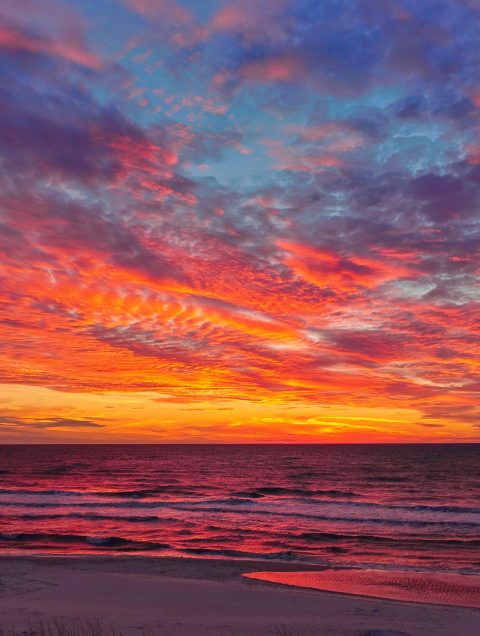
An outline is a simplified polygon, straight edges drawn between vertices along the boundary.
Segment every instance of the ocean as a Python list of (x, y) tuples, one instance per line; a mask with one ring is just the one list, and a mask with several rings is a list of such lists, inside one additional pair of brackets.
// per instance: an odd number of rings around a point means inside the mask
[(99, 553), (171, 556), (266, 559), (341, 567), (480, 573), (480, 445), (457, 444), (453, 445), (82, 445), (0, 446), (0, 554), (86, 554)]

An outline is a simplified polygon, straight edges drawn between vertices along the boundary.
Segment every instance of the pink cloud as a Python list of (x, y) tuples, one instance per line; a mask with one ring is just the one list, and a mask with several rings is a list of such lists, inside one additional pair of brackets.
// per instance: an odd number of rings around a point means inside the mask
[(328, 152), (306, 153), (302, 150), (292, 147), (285, 146), (282, 142), (274, 141), (267, 141), (263, 143), (267, 146), (267, 152), (275, 161), (274, 168), (278, 170), (287, 170), (301, 172), (314, 172), (324, 168), (340, 167), (344, 164), (343, 160)]
[(357, 131), (352, 129), (350, 125), (339, 122), (326, 122), (312, 126), (292, 126), (287, 129), (289, 133), (295, 134), (299, 141), (312, 143), (319, 142), (322, 144), (322, 150), (326, 152), (339, 153), (349, 152), (367, 143), (364, 135)]
[(244, 65), (241, 71), (241, 75), (245, 78), (249, 80), (261, 82), (266, 81), (270, 81), (290, 82), (297, 78), (304, 73), (304, 67), (301, 61), (294, 56), (288, 54), (286, 55), (269, 58)]
[(211, 30), (237, 30), (242, 24), (244, 25), (248, 21), (248, 17), (244, 10), (243, 12), (239, 5), (230, 5), (219, 10), (217, 14), (214, 16), (210, 25)]
[(187, 23), (191, 22), (191, 16), (188, 10), (178, 4), (173, 0), (124, 0), (124, 4), (129, 8), (136, 12), (149, 18), (154, 18), (166, 16), (172, 21), (180, 23)]
[(221, 7), (204, 30), (204, 39), (219, 31), (231, 31), (239, 34), (247, 39), (253, 36), (257, 37), (262, 34), (268, 34), (269, 40), (278, 40), (284, 31), (284, 26), (279, 18), (279, 13), (287, 4), (287, 0), (264, 0), (260, 3), (256, 0), (232, 0)]
[(326, 122), (312, 126), (293, 125), (285, 127), (285, 132), (293, 137), (288, 141), (266, 140), (262, 141), (267, 147), (267, 152), (276, 162), (274, 168), (282, 170), (314, 172), (319, 168), (336, 167), (343, 166), (345, 162), (343, 154), (353, 151), (366, 144), (367, 140), (364, 135), (347, 124), (342, 122)]
[(480, 144), (471, 144), (466, 146), (466, 154), (468, 163), (475, 165), (480, 164)]
[(286, 128), (287, 132), (300, 138), (307, 141), (317, 141), (322, 140), (340, 132), (344, 132), (344, 128), (339, 122), (326, 122), (321, 124), (311, 126), (291, 125)]
[(0, 29), (0, 47), (6, 48), (15, 51), (25, 51), (37, 53), (43, 53), (56, 56), (61, 57), (77, 64), (91, 68), (97, 69), (101, 67), (102, 63), (98, 56), (88, 51), (82, 39), (78, 34), (68, 39), (56, 39), (45, 38), (33, 35), (16, 28), (3, 25)]

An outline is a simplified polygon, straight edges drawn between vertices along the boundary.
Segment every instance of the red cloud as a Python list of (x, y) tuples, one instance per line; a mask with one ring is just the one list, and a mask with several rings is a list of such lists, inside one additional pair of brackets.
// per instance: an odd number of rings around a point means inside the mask
[(327, 288), (340, 294), (356, 291), (364, 288), (369, 289), (374, 288), (384, 282), (413, 274), (412, 270), (402, 265), (397, 265), (378, 259), (355, 256), (347, 257), (325, 250), (319, 250), (310, 246), (281, 240), (278, 245), (285, 251), (285, 263), (289, 265), (296, 274), (307, 281), (321, 288)]

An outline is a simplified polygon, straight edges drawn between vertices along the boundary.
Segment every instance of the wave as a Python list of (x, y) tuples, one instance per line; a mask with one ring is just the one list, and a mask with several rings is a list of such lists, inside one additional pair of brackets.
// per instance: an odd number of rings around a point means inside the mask
[[(345, 496), (357, 496), (349, 491), (328, 490), (324, 491), (310, 491), (303, 489), (296, 489), (268, 487), (234, 493), (235, 496), (218, 499), (193, 499), (184, 501), (168, 500), (158, 500), (137, 502), (136, 499), (152, 497), (156, 494), (164, 494), (168, 489), (147, 489), (123, 491), (82, 491), (68, 490), (0, 489), (0, 495), (24, 496), (52, 496), (83, 499), (88, 498), (107, 498), (109, 502), (88, 501), (69, 501), (68, 506), (75, 506), (142, 507), (150, 508), (192, 506), (225, 505), (262, 505), (262, 502), (256, 502), (257, 495), (266, 494), (276, 494), (282, 497), (276, 502), (269, 501), (266, 505), (271, 503), (276, 504), (293, 503), (296, 507), (300, 502), (316, 507), (338, 505), (339, 507), (362, 510), (369, 509), (383, 511), (421, 512), (462, 514), (480, 514), (480, 507), (418, 504), (414, 505), (394, 504), (386, 504), (363, 501), (350, 501), (330, 499), (318, 499), (311, 496), (311, 492), (322, 493), (327, 493), (332, 496), (341, 494)], [(46, 502), (0, 501), (0, 506), (54, 506), (63, 505), (56, 502)], [(121, 498), (126, 501), (116, 502), (109, 499)], [(286, 497), (293, 494), (298, 497)], [(267, 512), (263, 508), (259, 512)]]
[(245, 497), (255, 499), (261, 498), (269, 495), (278, 496), (287, 496), (310, 497), (320, 496), (337, 497), (359, 497), (360, 495), (352, 491), (348, 491), (329, 489), (325, 490), (321, 489), (312, 489), (281, 487), (259, 487), (254, 489), (232, 493), (236, 496)]
[(394, 519), (374, 517), (357, 517), (324, 515), (295, 512), (261, 510), (239, 510), (216, 507), (200, 508), (192, 508), (184, 506), (173, 506), (167, 506), (175, 509), (193, 512), (204, 511), (202, 512), (220, 513), (262, 515), (278, 517), (286, 517), (308, 519), (322, 521), (329, 521), (353, 523), (366, 523), (386, 525), (421, 527), (437, 526), (447, 528), (454, 526), (465, 528), (479, 528), (480, 522), (472, 522), (456, 521), (414, 520)]
[[(141, 499), (155, 496), (166, 491), (163, 489), (156, 488), (154, 489), (142, 489), (136, 490), (114, 491), (102, 491), (92, 492), (91, 494), (95, 496), (105, 497), (122, 498), (126, 498)], [(173, 488), (172, 492), (175, 490)]]
[(122, 491), (84, 491), (70, 490), (48, 489), (0, 489), (0, 495), (31, 496), (37, 496), (41, 497), (46, 496), (85, 497), (98, 497), (139, 498), (151, 496), (163, 492), (163, 489), (149, 489)]
[(407, 483), (412, 481), (411, 477), (405, 476), (383, 476), (377, 475), (379, 476), (371, 476), (367, 479), (370, 481), (382, 483)]
[[(411, 527), (420, 529), (433, 528), (437, 531), (451, 531), (453, 527), (465, 530), (479, 528), (480, 523), (459, 521), (436, 521), (430, 520), (426, 521), (361, 517), (333, 516), (283, 512), (238, 510), (222, 508), (192, 508), (164, 505), (163, 507), (169, 509), (190, 512), (198, 512), (245, 515), (252, 514), (252, 515), (295, 518), (326, 522), (336, 522), (358, 524), (368, 524), (382, 526), (389, 526), (405, 528)], [(143, 516), (139, 515), (130, 516), (114, 515), (105, 515), (67, 513), (55, 515), (23, 515), (26, 520), (43, 519), (82, 518), (96, 520), (104, 519), (120, 522), (124, 520), (130, 521), (147, 522), (159, 521), (163, 523), (177, 521), (152, 515)], [(12, 515), (7, 518), (22, 518), (22, 515)]]
[(155, 515), (144, 515), (128, 516), (88, 513), (84, 514), (78, 513), (64, 513), (52, 514), (46, 513), (44, 514), (27, 514), (15, 516), (12, 518), (28, 521), (46, 520), (67, 519), (74, 519), (96, 521), (101, 521), (134, 522), (148, 523), (151, 522), (163, 522), (167, 521)]
[[(189, 546), (177, 547), (164, 542), (127, 539), (120, 536), (96, 536), (66, 533), (5, 533), (0, 533), (0, 547), (4, 542), (17, 549), (36, 550), (36, 549), (57, 550), (68, 547), (86, 550), (111, 550), (125, 552), (150, 552), (172, 550), (186, 554), (238, 558), (307, 561), (313, 562), (321, 557), (302, 553), (306, 546), (290, 545), (286, 541), (275, 540), (263, 542), (264, 546), (284, 548), (275, 552), (251, 552), (232, 548), (188, 547)], [(480, 548), (480, 539), (465, 540), (461, 539), (427, 539), (403, 537), (397, 538), (362, 534), (356, 535), (322, 532), (307, 532), (292, 536), (288, 539), (327, 544), (322, 549), (335, 553), (347, 554), (352, 545), (370, 544), (375, 545), (387, 545), (391, 548), (397, 548), (403, 551), (412, 548), (438, 552), (439, 549), (457, 548)]]
[[(29, 489), (0, 489), (0, 495), (29, 496), (67, 496), (65, 497), (75, 496), (79, 497), (86, 496), (94, 496), (98, 493), (93, 492), (89, 492), (70, 490), (46, 489), (41, 490)], [(6, 502), (0, 502), (0, 505), (4, 505)]]
[[(242, 504), (246, 504), (246, 508), (238, 512), (269, 514), (318, 518), (325, 518), (324, 515), (311, 514), (279, 507), (283, 504), (292, 504), (296, 509), (302, 503), (313, 507), (347, 511), (370, 511), (382, 513), (382, 521), (385, 520), (383, 516), (386, 511), (401, 512), (450, 513), (459, 515), (466, 514), (476, 515), (480, 513), (480, 508), (472, 508), (456, 506), (439, 506), (417, 505), (412, 506), (384, 504), (365, 502), (326, 500), (321, 500), (308, 498), (294, 499), (284, 499), (280, 502), (270, 502), (266, 503), (242, 499), (237, 497), (223, 499), (214, 499), (180, 502), (157, 502), (160, 504), (169, 507), (185, 510), (192, 510), (196, 509), (217, 512), (230, 512), (226, 509), (219, 509), (218, 506), (229, 505), (236, 507)], [(355, 521), (365, 521), (364, 517), (356, 517)], [(156, 505), (156, 501), (148, 505)], [(272, 504), (275, 508), (271, 508)], [(480, 524), (480, 517), (478, 523)]]
[(84, 468), (88, 466), (88, 464), (82, 463), (76, 463), (72, 464), (61, 464), (49, 467), (41, 471), (40, 475), (51, 476), (60, 475), (64, 475), (68, 473), (72, 470)]
[(305, 561), (312, 561), (311, 557), (308, 559), (292, 551), (286, 550), (275, 552), (253, 552), (231, 549), (226, 549), (200, 548), (184, 548), (182, 551), (188, 554), (206, 555), (213, 556), (220, 556), (236, 558), (279, 560), (286, 561), (284, 560)]
[(453, 506), (444, 505), (440, 506), (421, 504), (412, 505), (392, 504), (383, 504), (372, 502), (344, 501), (340, 502), (330, 501), (326, 501), (311, 499), (304, 499), (303, 502), (314, 505), (319, 504), (329, 504), (338, 503), (342, 505), (360, 509), (365, 508), (370, 508), (384, 510), (411, 512), (440, 512), (460, 514), (480, 514), (480, 507)]
[(172, 485), (160, 486), (153, 488), (136, 489), (120, 491), (101, 491), (91, 492), (92, 495), (104, 497), (140, 499), (154, 497), (157, 495), (166, 494), (172, 494), (186, 496), (197, 496), (200, 494), (208, 494), (206, 493), (212, 489), (202, 486), (181, 486), (174, 484), (170, 484)]
[(341, 542), (350, 541), (358, 543), (379, 543), (395, 545), (414, 544), (419, 544), (424, 546), (441, 547), (455, 546), (460, 547), (480, 547), (480, 539), (451, 539), (428, 537), (429, 538), (417, 537), (412, 537), (407, 535), (396, 537), (383, 536), (366, 534), (351, 534), (320, 532), (305, 532), (297, 535), (292, 535), (291, 539), (297, 539), (316, 542), (322, 542), (326, 541)]
[[(314, 501), (314, 507), (299, 509), (299, 503), (312, 504), (312, 500), (285, 500), (290, 506), (283, 507), (277, 503), (265, 504), (252, 500), (243, 500), (239, 498), (171, 501), (114, 501), (104, 502), (94, 501), (40, 502), (1, 501), (0, 507), (52, 510), (66, 508), (72, 510), (107, 508), (113, 510), (135, 510), (136, 512), (163, 509), (202, 514), (256, 515), (260, 516), (308, 519), (322, 521), (354, 523), (365, 523), (400, 526), (449, 528), (451, 527), (476, 528), (480, 527), (480, 518), (476, 519), (476, 513), (479, 509), (469, 509), (444, 506), (440, 507), (426, 506), (383, 506), (376, 504), (364, 504), (353, 502), (323, 501)], [(405, 510), (409, 513), (419, 513), (409, 518), (405, 518)], [(388, 511), (402, 514), (389, 516)], [(473, 520), (465, 515), (469, 513), (474, 516)], [(121, 515), (111, 515), (121, 520)], [(444, 518), (439, 518), (438, 514), (443, 514)], [(142, 516), (138, 514), (131, 516)]]
[(47, 547), (54, 547), (58, 545), (85, 544), (100, 548), (113, 548), (121, 550), (161, 550), (170, 549), (170, 545), (165, 543), (141, 541), (137, 541), (115, 536), (111, 536), (105, 537), (73, 534), (35, 533), (0, 533), (0, 542), (5, 542), (28, 545), (28, 549), (34, 549), (38, 543)]
[[(198, 496), (199, 493), (203, 494), (207, 494), (208, 488), (200, 487), (181, 487), (174, 485), (162, 487), (126, 490), (87, 490), (89, 491), (75, 490), (45, 489), (14, 489), (0, 488), (0, 495), (27, 496), (35, 496), (42, 497), (49, 496), (78, 497), (82, 498), (89, 497), (114, 498), (124, 499), (139, 499), (155, 497), (156, 495), (167, 494), (186, 496)], [(0, 501), (0, 506), (4, 503)]]
[[(167, 543), (129, 540), (122, 537), (112, 536), (107, 537), (69, 534), (31, 533), (0, 533), (0, 543), (5, 542), (17, 548), (32, 550), (41, 548), (53, 550), (62, 547), (76, 545), (84, 548), (135, 552), (172, 550), (172, 546)], [(309, 559), (289, 550), (284, 550), (276, 552), (251, 552), (240, 550), (224, 548), (190, 547), (175, 549), (185, 554), (237, 558), (305, 561)]]

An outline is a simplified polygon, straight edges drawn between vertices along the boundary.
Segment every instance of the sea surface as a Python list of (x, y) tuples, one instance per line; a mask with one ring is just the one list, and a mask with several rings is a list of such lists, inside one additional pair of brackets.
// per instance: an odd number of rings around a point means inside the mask
[(0, 553), (75, 554), (108, 553), (256, 558), (347, 567), (480, 573), (480, 445), (132, 445), (6, 446), (0, 446)]

